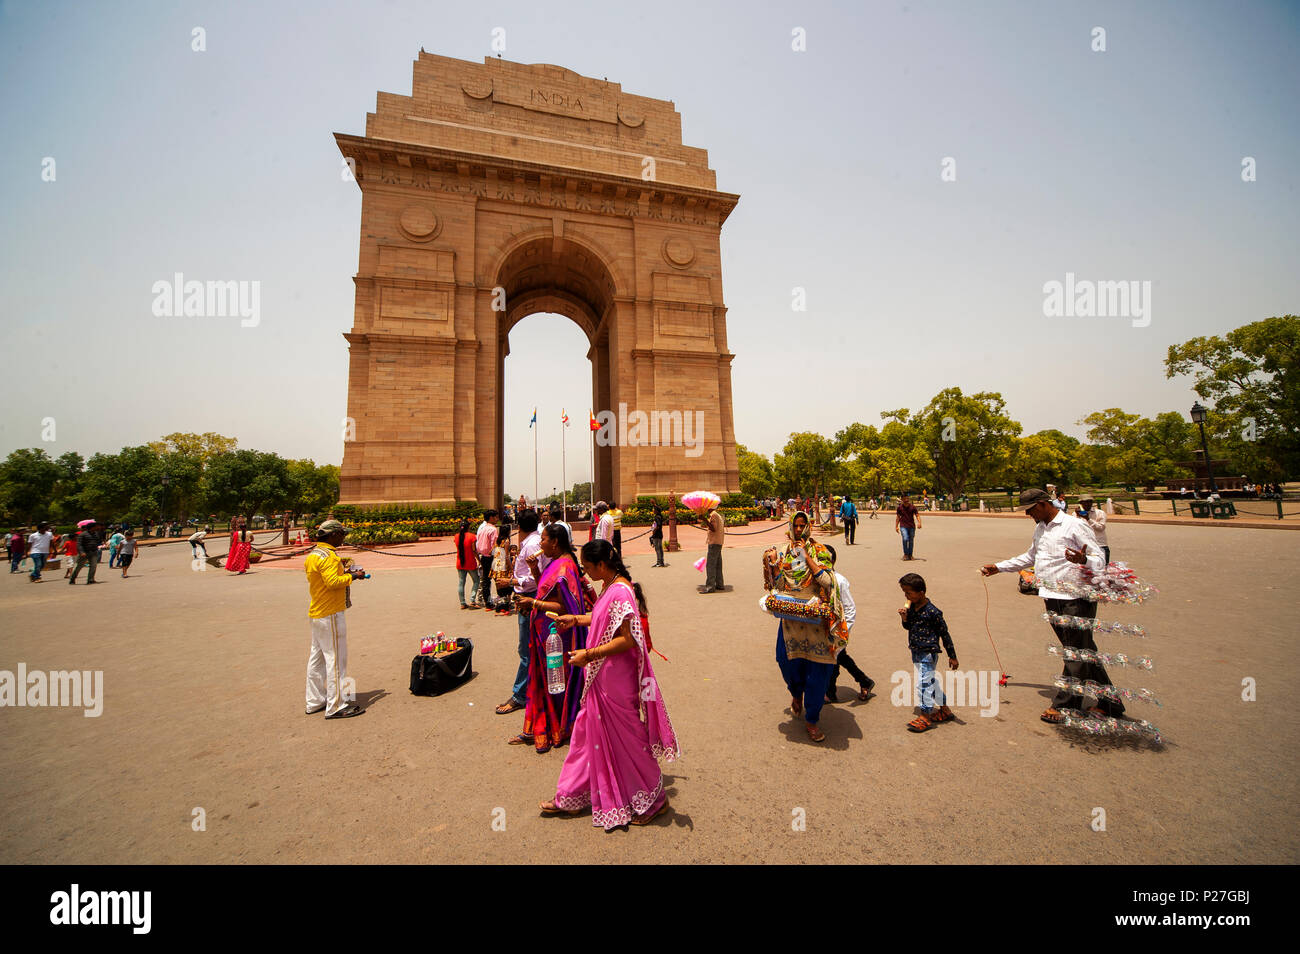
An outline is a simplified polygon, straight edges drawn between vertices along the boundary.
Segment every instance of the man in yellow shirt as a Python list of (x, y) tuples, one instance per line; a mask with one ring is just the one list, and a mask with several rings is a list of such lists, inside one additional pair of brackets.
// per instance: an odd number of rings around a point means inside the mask
[(623, 512), (618, 506), (616, 502), (611, 501), (609, 507), (609, 514), (613, 522), (613, 537), (612, 542), (615, 549), (621, 554), (621, 545), (622, 541), (621, 532)]
[(309, 618), (312, 641), (306, 680), (306, 714), (312, 714), (324, 710), (328, 719), (347, 718), (363, 714), (364, 710), (358, 706), (345, 704), (344, 693), (347, 662), (345, 611), (350, 602), (348, 589), (353, 581), (365, 578), (365, 572), (359, 568), (346, 568), (336, 551), (349, 531), (339, 520), (330, 519), (319, 525), (317, 546), (307, 555), (304, 563), (310, 594)]

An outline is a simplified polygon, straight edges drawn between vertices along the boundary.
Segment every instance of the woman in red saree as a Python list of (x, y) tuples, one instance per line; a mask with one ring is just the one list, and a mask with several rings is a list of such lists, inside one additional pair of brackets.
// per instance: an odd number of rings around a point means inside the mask
[[(539, 755), (567, 742), (581, 702), (584, 670), (567, 662), (570, 651), (585, 645), (587, 628), (579, 625), (561, 634), (565, 692), (551, 695), (547, 690), (546, 644), (553, 622), (545, 613), (577, 616), (589, 611), (594, 595), (578, 570), (578, 559), (564, 526), (552, 523), (543, 528), (540, 541), (541, 555), (547, 562), (540, 574), (536, 597), (519, 597), (520, 608), (530, 610), (530, 648), (529, 671), (523, 732), (510, 740), (511, 744), (533, 744)], [(541, 560), (529, 560), (529, 569), (538, 577)]]
[(225, 561), (225, 569), (240, 574), (245, 573), (250, 565), (250, 557), (252, 549), (252, 534), (246, 529), (244, 521), (240, 520), (231, 534), (230, 548)]

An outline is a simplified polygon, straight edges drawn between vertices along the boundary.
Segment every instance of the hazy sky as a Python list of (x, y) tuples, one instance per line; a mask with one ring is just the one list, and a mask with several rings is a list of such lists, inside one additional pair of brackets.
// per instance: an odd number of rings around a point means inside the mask
[[(0, 429), (0, 454), (25, 445), (88, 454), (144, 442), (175, 430), (224, 432), (250, 447), (339, 462), (357, 258), (360, 190), (341, 178), (333, 132), (362, 134), (378, 90), (408, 95), (418, 49), (480, 62), (497, 26), (506, 29), (506, 59), (554, 64), (619, 82), (627, 92), (676, 101), (686, 144), (707, 149), (720, 189), (742, 195), (721, 235), (738, 441), (770, 454), (796, 429), (829, 433), (854, 420), (878, 424), (880, 410), (921, 407), (944, 386), (1000, 391), (1028, 432), (1054, 426), (1082, 437), (1077, 418), (1112, 405), (1148, 415), (1191, 407), (1188, 380), (1165, 380), (1162, 362), (1168, 345), (1300, 308), (1300, 196), (1297, 187), (1300, 4), (1167, 2), (1067, 3), (560, 3), (5, 3), (0, 6), (0, 278), (4, 349), (12, 373)], [(533, 316), (513, 332), (506, 384), (507, 492), (532, 494), (531, 407), (540, 406), (543, 491), (560, 483), (559, 408), (571, 413), (568, 482), (585, 479), (590, 373), (583, 334), (564, 318)], [(154, 317), (152, 284), (179, 271), (190, 277), (261, 281), (260, 321)], [(1069, 272), (1088, 280), (1151, 282), (1150, 320), (1044, 316), (1044, 284)], [(542, 349), (572, 373), (571, 389), (538, 397), (527, 389), (528, 360)], [(807, 313), (791, 311), (793, 287), (806, 288)], [(1242, 158), (1255, 158), (1257, 182), (1242, 182)], [(193, 27), (205, 28), (207, 51), (191, 50)], [(791, 50), (793, 28), (806, 30), (807, 51)], [(956, 181), (940, 180), (945, 156), (956, 160)], [(43, 418), (55, 418), (56, 440), (42, 443)], [(1093, 52), (1093, 28), (1104, 27), (1106, 52)], [(44, 158), (55, 159), (56, 181), (42, 181)]]

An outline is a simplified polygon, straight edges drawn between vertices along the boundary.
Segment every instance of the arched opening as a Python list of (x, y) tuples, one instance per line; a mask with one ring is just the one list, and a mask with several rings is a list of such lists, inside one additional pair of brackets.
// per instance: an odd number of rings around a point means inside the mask
[[(566, 317), (552, 313), (531, 315), (516, 322), (508, 336), (508, 353), (503, 364), (501, 399), (504, 409), (503, 444), (504, 492), (516, 500), (522, 494), (534, 502), (591, 480), (593, 443), (587, 417), (592, 398), (592, 371), (588, 341), (581, 327)], [(562, 422), (562, 412), (567, 412), (570, 423), (566, 429)], [(536, 424), (529, 425), (536, 408)]]
[[(531, 433), (517, 440), (516, 417), (511, 416), (511, 442), (506, 441), (506, 414), (527, 408), (526, 423), (534, 406), (538, 407), (539, 446), (544, 442), (552, 451), (547, 472), (559, 474), (552, 455), (560, 450), (559, 409), (563, 407), (571, 418), (566, 439), (568, 463), (563, 478), (569, 490), (576, 474), (589, 474), (593, 456), (587, 412), (610, 408), (609, 319), (614, 312), (615, 282), (607, 265), (593, 247), (548, 233), (522, 242), (507, 253), (496, 273), (496, 285), (504, 290), (505, 308), (498, 322), (500, 364), (497, 379), (503, 385), (496, 426), (498, 470), (496, 484), (504, 493), (519, 494), (521, 472), (529, 476), (521, 483), (532, 497)], [(570, 407), (568, 395), (578, 393), (567, 376), (564, 384), (547, 385), (552, 374), (582, 376), (582, 366), (568, 356), (583, 343), (554, 320), (556, 316), (569, 319), (583, 334), (590, 385), (586, 399)], [(608, 496), (612, 483), (614, 447), (594, 447), (593, 500)], [(560, 484), (558, 476), (548, 484), (539, 477), (538, 489), (543, 497)], [(544, 317), (512, 336), (513, 328), (536, 314)], [(540, 373), (547, 358), (556, 361), (555, 372)], [(525, 467), (516, 467), (522, 453)], [(516, 370), (506, 383), (506, 371)], [(547, 407), (549, 420), (539, 410)], [(512, 461), (507, 474), (506, 457)], [(512, 350), (522, 346), (522, 355)]]

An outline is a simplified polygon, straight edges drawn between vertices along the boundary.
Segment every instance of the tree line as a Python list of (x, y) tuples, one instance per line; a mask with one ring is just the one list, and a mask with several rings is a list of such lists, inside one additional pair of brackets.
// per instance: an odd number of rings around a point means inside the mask
[[(783, 497), (830, 492), (865, 496), (925, 489), (954, 499), (982, 489), (1040, 487), (1050, 482), (1073, 488), (1128, 485), (1148, 489), (1187, 481), (1194, 473), (1184, 465), (1200, 447), (1200, 433), (1186, 411), (1168, 411), (1149, 418), (1114, 407), (1093, 412), (1076, 422), (1087, 427), (1085, 442), (1052, 428), (1022, 437), (1023, 427), (1009, 415), (1002, 394), (990, 391), (967, 395), (958, 388), (945, 388), (918, 412), (903, 408), (883, 412), (881, 426), (853, 422), (830, 438), (813, 432), (792, 433), (783, 450), (770, 458), (737, 446), (741, 491), (754, 497)], [(1300, 471), (1300, 317), (1288, 315), (1247, 324), (1223, 336), (1199, 337), (1170, 347), (1164, 363), (1166, 378), (1191, 374), (1195, 395), (1209, 403), (1205, 428), (1211, 459), (1227, 461), (1215, 472), (1220, 476), (1245, 474), (1255, 481), (1285, 481)]]
[(96, 453), (87, 460), (74, 451), (52, 458), (41, 448), (17, 449), (0, 462), (0, 522), (7, 526), (30, 525), (43, 520), (61, 526), (92, 516), (101, 520), (152, 521), (279, 512), (321, 513), (338, 500), (339, 467), (306, 460), (285, 459), (274, 453), (238, 448), (236, 439), (213, 433), (198, 434), (177, 432), (143, 445), (122, 448), (117, 454)]

